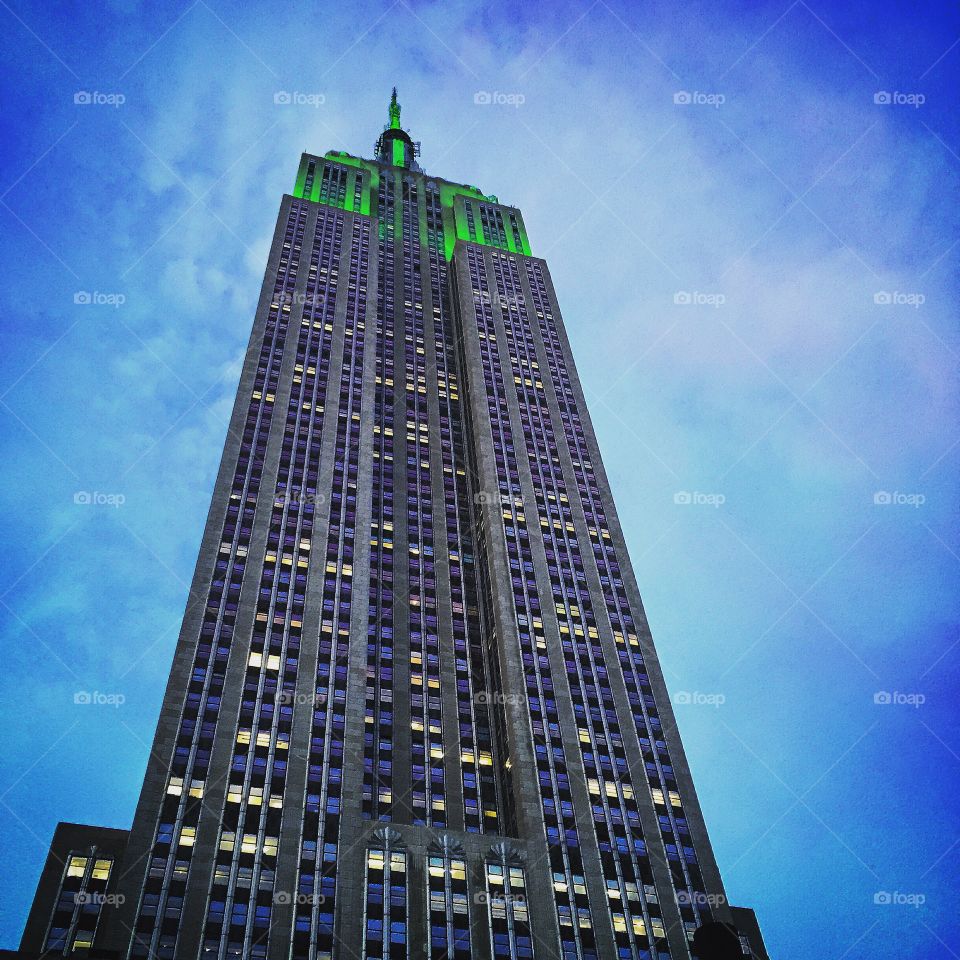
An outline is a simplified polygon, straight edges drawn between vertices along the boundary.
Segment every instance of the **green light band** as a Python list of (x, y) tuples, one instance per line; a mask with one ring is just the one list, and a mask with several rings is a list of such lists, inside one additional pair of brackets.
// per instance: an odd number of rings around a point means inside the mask
[[(484, 194), (474, 186), (440, 181), (437, 185), (441, 202), (443, 221), (443, 252), (447, 261), (451, 260), (457, 239), (504, 250), (499, 240), (485, 237), (479, 209), (475, 209), (475, 237), (470, 237), (464, 209), (455, 202), (458, 197), (497, 206), (496, 215), (500, 217), (508, 252), (531, 256), (531, 251), (526, 231), (519, 212), (515, 212), (519, 237), (519, 246), (509, 220), (509, 212), (515, 208), (500, 208), (497, 196)], [(355, 169), (354, 178), (348, 178), (344, 202), (324, 201), (329, 205), (371, 216), (372, 198), (376, 197), (380, 183), (380, 168), (376, 163), (339, 151), (329, 151), (323, 156), (330, 162)], [(322, 184), (319, 161), (310, 197), (303, 197), (309, 161), (319, 159), (305, 154), (301, 160), (294, 189), (294, 196), (319, 202), (319, 194)], [(405, 167), (405, 143), (397, 137), (393, 142), (394, 165)], [(425, 248), (429, 243), (425, 210), (418, 212), (418, 235), (421, 243)], [(402, 204), (397, 202), (395, 222), (391, 226), (395, 236), (400, 236), (402, 231)], [(354, 200), (355, 177), (361, 176), (366, 171), (358, 210)], [(386, 228), (381, 224), (380, 236), (384, 236)]]
[(499, 217), (504, 228), (504, 234), (506, 238), (507, 248), (509, 252), (516, 253), (517, 251), (512, 229), (508, 229), (509, 225), (505, 221), (501, 211), (497, 209), (496, 214)]

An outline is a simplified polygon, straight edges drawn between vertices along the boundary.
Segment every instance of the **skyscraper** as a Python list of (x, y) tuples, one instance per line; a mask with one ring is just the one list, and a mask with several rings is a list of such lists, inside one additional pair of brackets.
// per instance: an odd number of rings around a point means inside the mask
[(395, 91), (373, 161), (336, 151), (302, 157), (293, 194), (284, 196), (186, 611), (131, 833), (74, 825), (59, 830), (21, 947), (25, 952), (91, 950), (118, 957), (302, 960), (400, 958), (687, 958), (696, 927), (732, 919), (689, 773), (546, 264), (532, 254), (520, 211), (471, 187), (428, 175), (418, 165), (419, 147), (402, 127)]

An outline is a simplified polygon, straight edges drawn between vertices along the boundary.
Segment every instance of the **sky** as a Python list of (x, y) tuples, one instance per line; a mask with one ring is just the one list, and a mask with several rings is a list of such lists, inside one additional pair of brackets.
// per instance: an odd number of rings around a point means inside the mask
[(957, 214), (959, 15), (955, 4), (795, 2), (644, 4), (606, 0), (541, 3), (253, 3), (218, 0), (45, 4), (0, 0), (4, 80), (0, 130), (0, 287), (5, 343), (0, 355), (0, 496), (3, 767), (0, 777), (0, 845), (5, 850), (0, 945), (17, 943), (54, 826), (59, 820), (130, 826), (201, 534), (281, 195), (292, 190), (301, 151), (371, 154), (394, 84), (427, 172), (477, 186), (522, 209), (533, 253), (548, 259), (728, 897), (756, 910), (771, 956), (840, 959), (960, 956), (960, 772), (958, 574)]

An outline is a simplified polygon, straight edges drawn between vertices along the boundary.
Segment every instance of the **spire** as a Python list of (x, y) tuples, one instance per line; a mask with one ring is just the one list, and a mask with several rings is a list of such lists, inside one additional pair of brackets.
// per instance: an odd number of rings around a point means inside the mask
[(401, 107), (397, 100), (397, 89), (393, 86), (392, 94), (389, 106), (389, 117), (390, 121), (389, 125), (390, 129), (400, 129), (400, 121)]
[(393, 87), (388, 109), (389, 121), (378, 139), (375, 150), (378, 161), (395, 166), (419, 171), (420, 168), (415, 159), (419, 153), (419, 143), (415, 143), (407, 132), (402, 128), (400, 123), (401, 107), (397, 99), (397, 89)]

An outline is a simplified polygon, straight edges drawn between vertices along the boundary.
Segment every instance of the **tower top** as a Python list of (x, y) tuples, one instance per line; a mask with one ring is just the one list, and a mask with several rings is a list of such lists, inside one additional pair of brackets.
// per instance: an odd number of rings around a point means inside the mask
[(420, 169), (415, 159), (419, 152), (419, 144), (415, 143), (400, 124), (401, 106), (397, 98), (397, 88), (393, 87), (388, 109), (389, 122), (376, 143), (376, 154), (378, 161), (396, 166), (414, 170)]
[(400, 129), (400, 121), (401, 107), (397, 99), (397, 90), (395, 86), (392, 89), (392, 94), (388, 110), (389, 112), (389, 125), (390, 129)]

